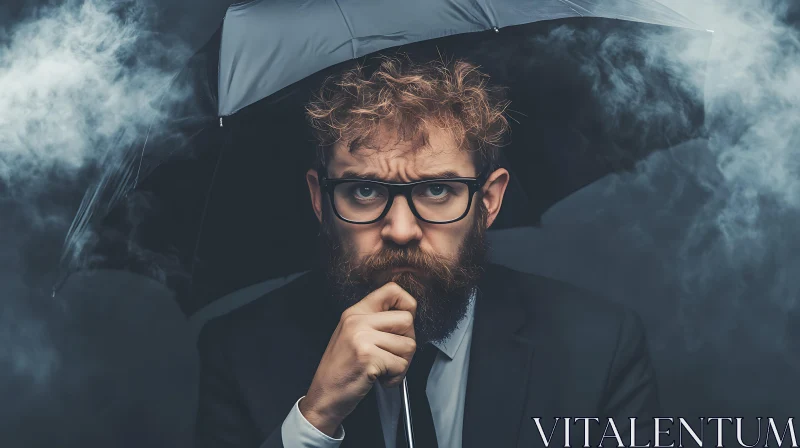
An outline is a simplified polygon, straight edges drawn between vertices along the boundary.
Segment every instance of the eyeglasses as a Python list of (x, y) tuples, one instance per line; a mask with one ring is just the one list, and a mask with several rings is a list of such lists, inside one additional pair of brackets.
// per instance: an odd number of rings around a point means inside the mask
[(389, 212), (395, 196), (400, 195), (405, 197), (413, 214), (423, 222), (438, 224), (446, 224), (461, 220), (468, 214), (474, 193), (478, 191), (486, 180), (482, 174), (475, 178), (452, 178), (430, 179), (406, 183), (396, 183), (359, 179), (335, 179), (321, 178), (320, 183), (321, 189), (329, 195), (333, 210), (337, 217), (346, 222), (356, 224), (371, 224), (383, 219)]

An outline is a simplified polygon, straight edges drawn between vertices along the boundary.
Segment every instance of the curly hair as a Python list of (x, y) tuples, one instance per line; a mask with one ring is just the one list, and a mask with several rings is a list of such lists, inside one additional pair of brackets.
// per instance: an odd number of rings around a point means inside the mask
[(395, 126), (401, 139), (406, 140), (420, 138), (427, 142), (426, 128), (429, 124), (448, 131), (460, 149), (472, 152), (476, 168), (482, 170), (496, 165), (501, 147), (509, 131), (509, 125), (504, 113), (508, 105), (502, 88), (488, 86), (488, 76), (480, 72), (477, 66), (463, 60), (445, 62), (440, 59), (425, 63), (415, 63), (407, 56), (401, 57), (380, 56), (380, 65), (368, 76), (360, 64), (326, 79), (319, 91), (305, 109), (318, 143), (315, 164), (317, 171), (326, 169), (326, 153), (337, 142), (345, 143), (350, 151), (370, 142), (382, 124), (390, 123)]

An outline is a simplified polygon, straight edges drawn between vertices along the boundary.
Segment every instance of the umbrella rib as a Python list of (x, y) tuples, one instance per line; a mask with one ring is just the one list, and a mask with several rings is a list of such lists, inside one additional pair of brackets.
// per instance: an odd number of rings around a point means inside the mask
[(560, 1), (568, 7), (574, 12), (580, 16), (584, 18), (584, 14), (583, 14), (574, 7), (577, 7), (591, 14), (591, 12), (586, 9), (579, 6), (568, 0), (558, 0)]
[(350, 35), (350, 41), (351, 45), (352, 57), (354, 60), (356, 57), (355, 40), (351, 26), (347, 18), (340, 5), (338, 0), (333, 0), (339, 10), (343, 20), (347, 28)]
[[(157, 121), (157, 117), (155, 115), (150, 121), (142, 146), (136, 176), (134, 180), (133, 188), (137, 188), (143, 160), (146, 147), (149, 140), (153, 125)], [(173, 75), (173, 76), (168, 84), (162, 88), (161, 94), (159, 98), (158, 107), (159, 111), (163, 105), (165, 97), (169, 89), (178, 77), (180, 73)]]

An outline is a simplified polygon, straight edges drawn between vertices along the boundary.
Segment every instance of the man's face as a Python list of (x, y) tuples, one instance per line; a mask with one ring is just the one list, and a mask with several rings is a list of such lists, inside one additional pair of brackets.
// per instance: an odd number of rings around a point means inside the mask
[[(431, 224), (417, 219), (404, 196), (396, 196), (387, 216), (372, 224), (352, 224), (337, 218), (332, 211), (329, 201), (313, 188), (313, 181), (308, 180), (316, 210), (322, 222), (322, 261), (326, 266), (329, 282), (337, 301), (345, 308), (357, 302), (370, 292), (389, 281), (394, 281), (414, 296), (418, 303), (415, 325), (418, 341), (440, 341), (452, 332), (466, 311), (470, 294), (479, 277), (486, 255), (485, 231), (499, 209), (499, 204), (486, 203), (481, 194), (475, 195), (469, 212), (465, 218), (449, 224)], [(446, 172), (454, 173), (459, 177), (478, 177), (471, 154), (457, 147), (453, 138), (441, 129), (429, 127), (427, 142), (398, 139), (396, 131), (384, 125), (369, 146), (350, 150), (343, 144), (334, 145), (328, 165), (328, 177), (332, 179), (365, 176), (389, 182), (407, 182), (439, 178)], [(506, 172), (500, 183), (504, 192), (507, 177)], [(496, 186), (488, 195), (496, 201)]]

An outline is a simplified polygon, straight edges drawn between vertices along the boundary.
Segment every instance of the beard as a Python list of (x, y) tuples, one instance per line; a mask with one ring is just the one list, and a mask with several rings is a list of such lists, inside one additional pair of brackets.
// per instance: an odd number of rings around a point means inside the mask
[[(441, 342), (451, 335), (467, 312), (473, 292), (484, 270), (489, 247), (485, 236), (487, 211), (483, 202), (476, 197), (477, 209), (472, 226), (460, 246), (455, 260), (433, 253), (424, 252), (416, 243), (401, 246), (385, 241), (381, 251), (358, 260), (356, 254), (341, 241), (332, 222), (336, 217), (325, 207), (320, 235), (321, 249), (320, 260), (332, 301), (341, 312), (358, 302), (374, 290), (391, 281), (395, 282), (417, 300), (417, 307), (414, 324), (417, 343)], [(392, 268), (410, 268), (415, 270), (391, 273)]]

